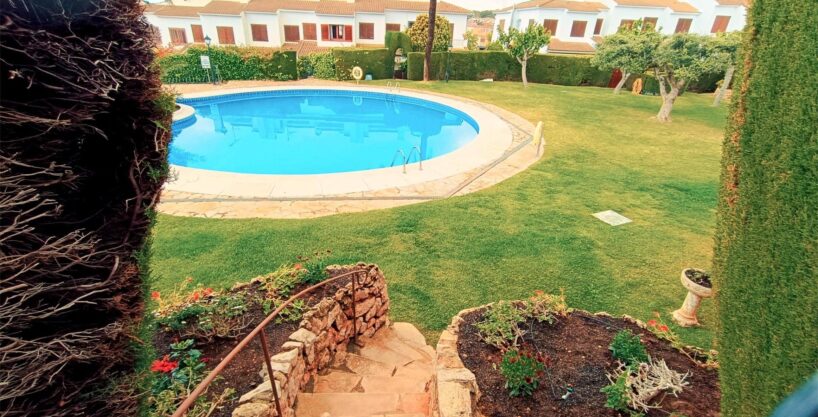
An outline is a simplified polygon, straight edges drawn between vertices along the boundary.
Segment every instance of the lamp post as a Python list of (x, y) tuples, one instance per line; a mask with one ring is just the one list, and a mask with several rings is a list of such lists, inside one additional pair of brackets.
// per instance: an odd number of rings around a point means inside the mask
[(208, 75), (214, 85), (217, 84), (215, 77), (215, 74), (212, 74), (212, 64), (210, 61), (210, 45), (212, 40), (209, 36), (205, 36), (204, 40), (207, 50), (206, 55), (207, 53), (208, 61)]

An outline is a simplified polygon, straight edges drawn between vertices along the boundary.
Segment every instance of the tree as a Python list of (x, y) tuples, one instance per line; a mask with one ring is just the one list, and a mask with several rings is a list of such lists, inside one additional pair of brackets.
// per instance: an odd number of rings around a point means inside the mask
[(713, 58), (717, 63), (721, 64), (721, 70), (725, 72), (724, 78), (720, 87), (716, 93), (713, 103), (714, 108), (718, 106), (723, 98), (732, 80), (735, 70), (739, 46), (740, 47), (742, 32), (731, 32), (729, 33), (722, 33), (711, 39), (709, 44)]
[(136, 416), (139, 394), (134, 383), (134, 362), (145, 298), (143, 292), (149, 230), (160, 191), (168, 170), (166, 153), (174, 98), (162, 92), (152, 50), (154, 33), (143, 17), (143, 6), (136, 0), (15, 1), (0, 0), (4, 23), (0, 27), (0, 73), (4, 74), (0, 94), (0, 132), (0, 351), (0, 416)]
[(814, 3), (801, 0), (754, 0), (748, 12), (748, 24), (741, 50), (728, 126), (723, 144), (721, 183), (718, 205), (713, 272), (719, 324), (717, 336), (719, 351), (722, 416), (727, 417), (766, 417), (776, 405), (814, 373), (818, 364), (818, 197), (818, 107), (815, 94), (818, 89), (818, 15)]
[[(432, 52), (435, 39), (435, 25), (428, 24), (428, 35), (425, 47), (423, 81), (430, 81), (430, 75)], [(436, 21), (436, 12), (437, 0), (429, 0), (429, 21)]]
[(606, 71), (612, 71), (618, 69), (622, 72), (622, 77), (614, 90), (614, 94), (619, 94), (623, 86), (632, 74), (640, 74), (646, 71), (653, 63), (655, 52), (663, 36), (652, 30), (642, 30), (642, 21), (640, 20), (629, 27), (622, 27), (617, 33), (604, 37), (602, 42), (598, 46), (595, 54), (591, 60), (592, 65)]
[(498, 39), (503, 48), (511, 54), (522, 65), (522, 79), (524, 87), (527, 87), (527, 62), (529, 58), (537, 53), (542, 48), (549, 44), (550, 40), (550, 34), (545, 31), (542, 25), (534, 24), (528, 26), (524, 32), (512, 27), (507, 33), (500, 31)]
[[(429, 18), (427, 14), (422, 14), (417, 16), (413, 25), (406, 30), (406, 34), (410, 37), (414, 51), (425, 51), (428, 39)], [(438, 15), (435, 18), (435, 33), (433, 47), (433, 52), (444, 52), (448, 50), (451, 43), (452, 35), (449, 28), (449, 21), (444, 17)]]
[(720, 65), (708, 46), (709, 40), (705, 36), (693, 34), (679, 33), (665, 38), (660, 42), (655, 52), (654, 61), (651, 66), (659, 85), (659, 89), (663, 102), (661, 109), (657, 115), (657, 119), (663, 122), (671, 121), (671, 113), (675, 101), (686, 84), (697, 79), (703, 74), (715, 72)]
[(464, 39), (466, 40), (467, 50), (474, 51), (479, 49), (478, 43), (479, 41), (478, 37), (473, 31), (469, 30), (464, 33)]

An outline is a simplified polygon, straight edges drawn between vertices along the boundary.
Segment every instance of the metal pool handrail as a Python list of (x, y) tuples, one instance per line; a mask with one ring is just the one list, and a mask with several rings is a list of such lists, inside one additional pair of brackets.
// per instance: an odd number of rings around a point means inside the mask
[(357, 333), (355, 316), (356, 308), (355, 292), (359, 275), (369, 273), (366, 268), (358, 268), (328, 279), (305, 289), (290, 298), (279, 306), (235, 346), (225, 357), (193, 390), (172, 415), (172, 417), (180, 417), (185, 416), (189, 409), (221, 372), (227, 367), (237, 354), (246, 348), (253, 339), (259, 336), (268, 375), (270, 379), (276, 409), (278, 416), (282, 416), (279, 395), (276, 389), (274, 376), (264, 327), (279, 315), (281, 311), (297, 299), (317, 289), (346, 277), (351, 277), (352, 287), (352, 336), (353, 340), (357, 340)]

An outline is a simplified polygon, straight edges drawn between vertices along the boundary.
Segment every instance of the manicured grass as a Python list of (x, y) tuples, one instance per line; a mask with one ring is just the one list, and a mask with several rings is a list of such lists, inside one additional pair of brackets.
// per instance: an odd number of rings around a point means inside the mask
[[(161, 216), (154, 231), (153, 287), (166, 292), (188, 275), (210, 286), (228, 286), (295, 260), (295, 256), (331, 248), (338, 261), (362, 260), (378, 263), (386, 273), (393, 302), (392, 319), (416, 323), (432, 340), (458, 310), (501, 299), (523, 298), (538, 289), (554, 293), (563, 288), (572, 307), (649, 319), (654, 310), (667, 314), (679, 306), (685, 293), (678, 279), (684, 266), (710, 267), (721, 141), (726, 111), (709, 107), (710, 96), (685, 95), (677, 101), (673, 124), (660, 124), (652, 118), (660, 107), (660, 98), (612, 94), (609, 89), (531, 84), (527, 91), (518, 83), (451, 82), (447, 83), (403, 83), (403, 87), (433, 90), (497, 104), (534, 122), (544, 120), (547, 141), (546, 156), (529, 170), (487, 190), (461, 197), (381, 211), (308, 220), (214, 220)], [(704, 328), (679, 330), (685, 341), (709, 348), (716, 320), (709, 300), (705, 302), (702, 313)], [(593, 212), (614, 209), (635, 221), (615, 229), (590, 216)]]

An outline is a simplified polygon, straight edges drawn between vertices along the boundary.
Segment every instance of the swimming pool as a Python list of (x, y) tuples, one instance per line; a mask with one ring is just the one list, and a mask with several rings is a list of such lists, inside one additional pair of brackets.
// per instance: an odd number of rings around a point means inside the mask
[(179, 102), (193, 107), (195, 115), (174, 123), (169, 160), (174, 165), (198, 169), (236, 173), (290, 175), (338, 173), (369, 170), (402, 165), (404, 155), (413, 163), (429, 160), (452, 152), (473, 141), (480, 132), (480, 126), (471, 116), (452, 107), (420, 98), (378, 92), (329, 89), (288, 89), (180, 99)]

